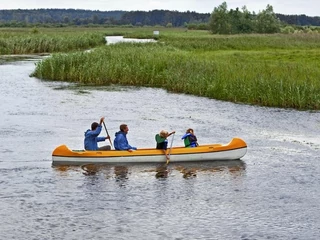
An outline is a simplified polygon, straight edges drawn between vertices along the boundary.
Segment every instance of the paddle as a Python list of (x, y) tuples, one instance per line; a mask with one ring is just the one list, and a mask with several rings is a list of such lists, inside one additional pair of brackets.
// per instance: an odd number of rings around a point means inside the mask
[(166, 164), (168, 165), (170, 160), (170, 156), (172, 148), (174, 138), (175, 134), (174, 132), (173, 134), (171, 144), (168, 156)]
[(108, 138), (109, 136), (109, 141), (112, 148), (113, 148), (112, 142), (109, 134), (104, 121), (103, 120), (103, 124), (106, 131)]

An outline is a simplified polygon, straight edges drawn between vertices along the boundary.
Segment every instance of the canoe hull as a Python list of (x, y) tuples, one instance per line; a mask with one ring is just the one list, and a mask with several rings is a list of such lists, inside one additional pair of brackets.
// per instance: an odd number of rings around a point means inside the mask
[[(132, 152), (111, 150), (109, 151), (78, 151), (70, 150), (66, 145), (61, 145), (54, 150), (52, 154), (53, 165), (81, 165), (93, 163), (99, 164), (114, 163), (165, 163), (166, 159), (162, 150), (152, 149), (140, 149)], [(247, 153), (247, 144), (241, 139), (237, 138), (233, 138), (229, 143), (224, 145), (220, 144), (215, 144), (205, 145), (195, 148), (174, 147), (171, 151), (170, 162), (194, 162), (222, 160), (236, 160), (241, 158)]]

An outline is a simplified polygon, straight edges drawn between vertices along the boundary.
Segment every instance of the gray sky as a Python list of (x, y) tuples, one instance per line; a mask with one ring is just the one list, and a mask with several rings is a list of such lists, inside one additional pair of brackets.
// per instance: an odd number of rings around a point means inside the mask
[[(138, 10), (147, 11), (157, 9), (185, 11), (195, 11), (199, 13), (211, 13), (215, 7), (219, 6), (224, 0), (216, 1), (218, 0), (0, 0), (0, 9), (28, 9), (51, 8), (67, 8), (82, 9), (108, 11), (117, 10), (133, 11)], [(320, 0), (271, 0), (267, 1), (263, 0), (227, 0), (228, 9), (235, 9), (236, 7), (240, 8), (245, 5), (250, 12), (254, 11), (257, 13), (261, 10), (265, 9), (268, 4), (272, 5), (275, 13), (290, 14), (305, 14), (308, 16), (320, 16)]]

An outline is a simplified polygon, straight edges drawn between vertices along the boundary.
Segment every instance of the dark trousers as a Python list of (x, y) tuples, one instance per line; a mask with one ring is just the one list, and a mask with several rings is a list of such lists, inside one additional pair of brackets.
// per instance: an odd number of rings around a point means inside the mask
[(110, 145), (106, 145), (106, 146), (99, 147), (98, 150), (100, 151), (104, 151), (111, 150), (111, 146)]

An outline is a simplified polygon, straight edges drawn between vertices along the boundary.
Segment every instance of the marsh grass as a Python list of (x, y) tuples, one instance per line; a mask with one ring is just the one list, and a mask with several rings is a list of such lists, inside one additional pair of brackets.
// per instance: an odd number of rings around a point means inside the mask
[(320, 75), (319, 64), (316, 58), (319, 50), (295, 50), (294, 52), (286, 50), (268, 51), (238, 51), (231, 50), (202, 52), (197, 54), (193, 51), (187, 51), (159, 43), (154, 44), (123, 43), (109, 46), (101, 47), (90, 53), (77, 52), (68, 55), (62, 54), (57, 54), (39, 63), (33, 75), (41, 78), (77, 82), (83, 84), (108, 85), (113, 84), (158, 87), (172, 91), (240, 103), (256, 104), (257, 105), (301, 109), (320, 109), (320, 85), (318, 79)]
[[(7, 31), (0, 33), (0, 48), (12, 40), (11, 46), (5, 48), (13, 52), (72, 52), (68, 54), (64, 53), (57, 53), (39, 62), (32, 76), (43, 79), (74, 82), (86, 85), (107, 85), (114, 84), (156, 87), (163, 88), (175, 92), (190, 94), (228, 101), (266, 106), (301, 109), (320, 110), (320, 34), (286, 34), (264, 35), (212, 35), (205, 31), (187, 31), (183, 29), (150, 28), (88, 29), (78, 28), (74, 29), (41, 29), (35, 33), (25, 31), (17, 32)], [(153, 30), (159, 30), (158, 43), (124, 43), (105, 46), (103, 35), (121, 35), (132, 38), (153, 38)], [(85, 49), (100, 45), (91, 52), (73, 51), (77, 49)]]
[(95, 47), (101, 45), (105, 44), (104, 34), (97, 32), (74, 32), (70, 33), (66, 31), (58, 34), (54, 32), (47, 31), (44, 33), (39, 30), (34, 29), (27, 31), (17, 30), (15, 32), (6, 30), (0, 32), (0, 55), (9, 54), (34, 54), (43, 53), (66, 52), (78, 50), (82, 50)]

